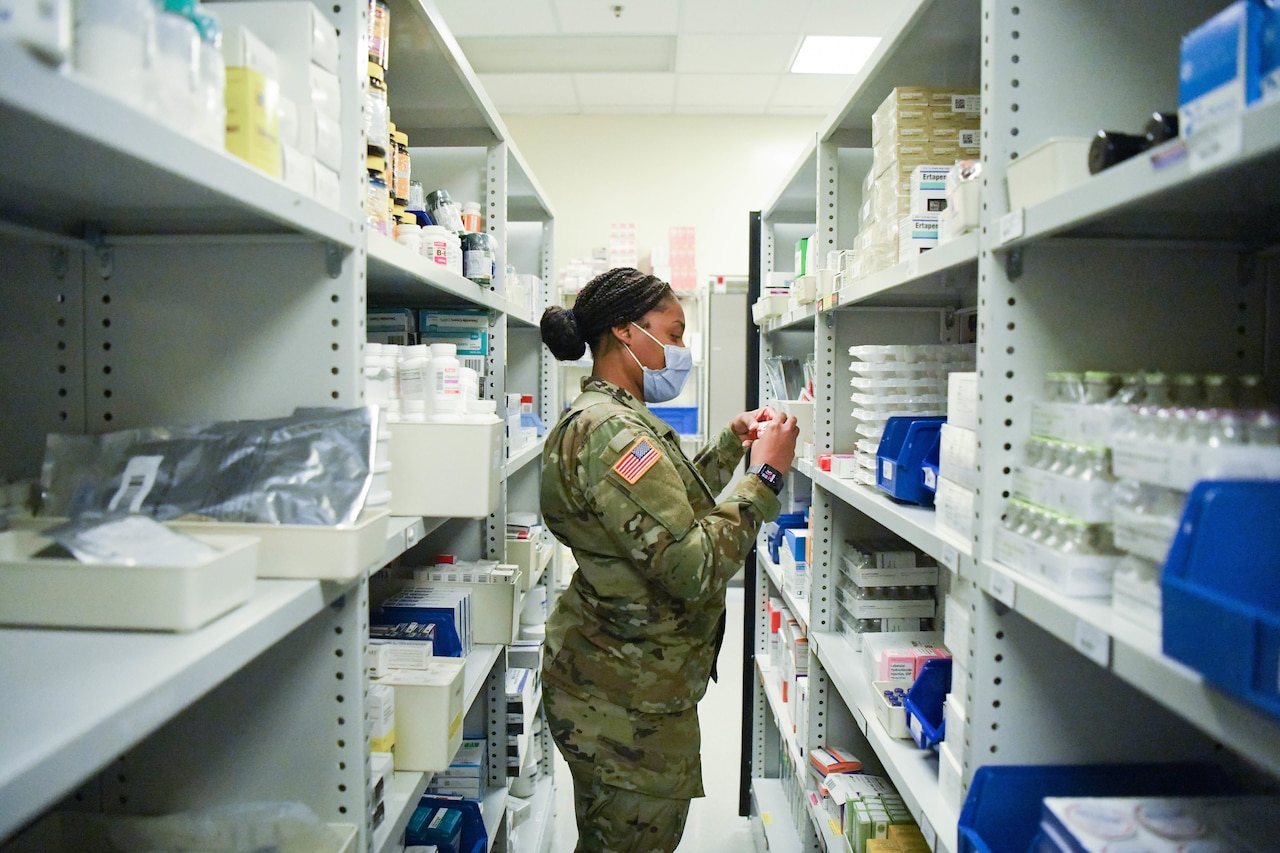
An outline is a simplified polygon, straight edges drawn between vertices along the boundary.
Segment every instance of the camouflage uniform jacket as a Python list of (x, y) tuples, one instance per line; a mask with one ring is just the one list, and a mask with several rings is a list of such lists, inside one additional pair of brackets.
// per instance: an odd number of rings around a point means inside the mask
[(727, 485), (744, 452), (740, 441), (728, 427), (690, 461), (681, 451), (677, 434), (628, 392), (602, 380), (587, 379), (582, 392), (549, 433), (542, 457), (541, 510), (549, 529), (573, 551), (579, 567), (548, 623), (544, 676), (567, 692), (647, 713), (670, 713), (694, 707), (704, 694), (715, 657), (727, 581), (740, 569), (762, 523), (778, 516), (780, 500), (757, 477), (744, 477), (718, 505), (714, 497)]

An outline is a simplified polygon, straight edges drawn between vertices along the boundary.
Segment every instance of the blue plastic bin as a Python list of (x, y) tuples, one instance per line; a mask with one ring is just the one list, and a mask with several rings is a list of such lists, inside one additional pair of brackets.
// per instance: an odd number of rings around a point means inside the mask
[(913, 739), (921, 749), (933, 749), (945, 738), (944, 709), (945, 696), (951, 690), (952, 659), (946, 658), (926, 661), (908, 693), (904, 704), (907, 718), (907, 725)]
[(941, 434), (939, 429), (937, 437), (934, 441), (930, 450), (926, 455), (921, 466), (922, 487), (936, 495), (938, 478), (940, 474), (940, 450)]
[(876, 481), (879, 488), (895, 499), (926, 506), (933, 506), (934, 492), (926, 489), (923, 484), (922, 467), (925, 458), (937, 445), (940, 439), (940, 426), (947, 422), (945, 417), (924, 417), (901, 416), (888, 418), (877, 452), (877, 464)]
[(1205, 481), (1194, 485), (1162, 572), (1163, 653), (1201, 672), (1206, 680), (1273, 715), (1280, 716), (1280, 575), (1280, 481)]
[(670, 406), (655, 405), (650, 407), (651, 412), (669, 425), (680, 435), (693, 435), (698, 433), (698, 407)]
[(990, 765), (977, 768), (958, 822), (958, 853), (1027, 853), (1039, 830), (1043, 798), (1049, 796), (1188, 796), (1237, 793), (1238, 787), (1228, 782), (1222, 773), (1212, 766), (1197, 764), (1108, 764), (1104, 765)]

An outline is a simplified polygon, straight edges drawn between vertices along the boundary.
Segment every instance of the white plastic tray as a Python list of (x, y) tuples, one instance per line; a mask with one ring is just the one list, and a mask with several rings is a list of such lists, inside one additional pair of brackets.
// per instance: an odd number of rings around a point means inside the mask
[(208, 562), (192, 568), (110, 565), (86, 565), (70, 558), (40, 558), (33, 556), (52, 542), (35, 530), (15, 530), (0, 534), (0, 625), (183, 631), (194, 630), (252, 598), (259, 554), (259, 539), (242, 535), (195, 535), (222, 553)]
[[(113, 853), (118, 849), (108, 840), (106, 828), (109, 822), (98, 819), (103, 816), (90, 813), (53, 812), (34, 825), (5, 848), (10, 853), (97, 853)], [(327, 827), (335, 834), (335, 844), (313, 853), (355, 853), (359, 830), (354, 824), (328, 823)]]
[(175, 521), (166, 523), (173, 529), (193, 535), (212, 533), (257, 536), (261, 541), (258, 559), (258, 576), (266, 578), (309, 579), (336, 581), (351, 581), (375, 563), (384, 554), (389, 510), (365, 508), (351, 527), (338, 526)]

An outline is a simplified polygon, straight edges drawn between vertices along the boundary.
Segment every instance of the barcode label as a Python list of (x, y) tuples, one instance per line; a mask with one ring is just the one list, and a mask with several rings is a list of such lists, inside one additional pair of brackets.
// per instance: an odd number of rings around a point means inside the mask
[(154, 485), (163, 459), (163, 456), (141, 456), (131, 458), (127, 464), (119, 487), (109, 504), (110, 511), (117, 511), (123, 504), (130, 513), (138, 513)]

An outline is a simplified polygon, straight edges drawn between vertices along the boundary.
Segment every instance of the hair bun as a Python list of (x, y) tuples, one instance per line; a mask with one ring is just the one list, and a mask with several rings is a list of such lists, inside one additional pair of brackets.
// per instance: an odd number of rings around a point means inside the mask
[(558, 361), (574, 361), (580, 359), (586, 354), (587, 345), (581, 335), (577, 324), (571, 311), (560, 306), (551, 306), (544, 311), (540, 323), (542, 341)]

